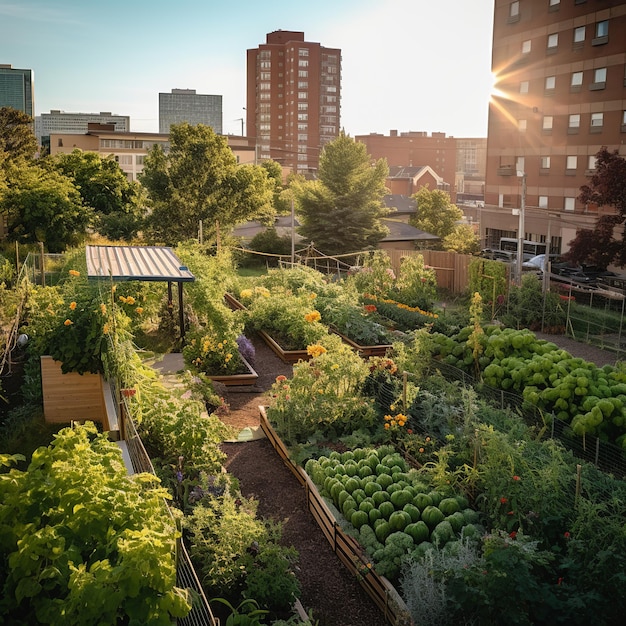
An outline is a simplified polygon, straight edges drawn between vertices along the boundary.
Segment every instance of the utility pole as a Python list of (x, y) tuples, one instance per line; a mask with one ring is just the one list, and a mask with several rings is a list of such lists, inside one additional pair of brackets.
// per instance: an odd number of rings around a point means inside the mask
[(522, 282), (523, 258), (523, 254), (525, 237), (525, 216), (526, 194), (526, 173), (518, 171), (517, 176), (522, 178), (521, 189), (521, 200), (519, 212), (517, 259), (517, 280), (520, 287)]

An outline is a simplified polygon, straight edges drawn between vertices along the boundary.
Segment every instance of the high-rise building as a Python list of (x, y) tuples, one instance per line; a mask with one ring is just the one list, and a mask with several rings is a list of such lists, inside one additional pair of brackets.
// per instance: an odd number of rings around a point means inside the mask
[(496, 246), (502, 236), (539, 242), (550, 240), (551, 253), (565, 252), (579, 228), (592, 228), (600, 213), (612, 209), (581, 204), (578, 198), (581, 186), (587, 183), (595, 167), (595, 156), (603, 146), (626, 155), (626, 0), (495, 0), (493, 35), (492, 70), (496, 78), (496, 88), (489, 109), (485, 206), (481, 218), (481, 234), (487, 247)]
[(51, 110), (50, 113), (43, 113), (35, 118), (35, 133), (38, 140), (41, 144), (43, 138), (49, 138), (50, 134), (54, 133), (71, 134), (83, 134), (87, 132), (89, 123), (108, 124), (113, 124), (116, 131), (121, 131), (126, 132), (130, 131), (130, 116), (115, 115), (110, 112), (90, 113), (74, 113), (57, 110)]
[(34, 115), (33, 74), (31, 69), (18, 69), (14, 68), (9, 64), (0, 64), (0, 107), (10, 107), (23, 112), (33, 117)]
[(222, 95), (211, 95), (197, 94), (195, 89), (172, 89), (170, 93), (159, 93), (159, 133), (170, 133), (170, 125), (186, 122), (192, 125), (203, 124), (212, 128), (216, 134), (222, 134)]
[(340, 125), (341, 67), (341, 49), (327, 48), (317, 43), (305, 41), (303, 32), (284, 31), (280, 30), (266, 35), (266, 43), (247, 51), (247, 96), (246, 105), (247, 135), (255, 141), (258, 159), (274, 159), (290, 170), (305, 174), (315, 172), (318, 168), (320, 149), (338, 137)]

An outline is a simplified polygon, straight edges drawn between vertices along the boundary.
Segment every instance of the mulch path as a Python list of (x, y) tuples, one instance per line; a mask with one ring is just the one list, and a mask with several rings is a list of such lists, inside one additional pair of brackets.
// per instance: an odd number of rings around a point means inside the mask
[[(287, 546), (293, 546), (300, 552), (296, 574), (301, 586), (301, 602), (306, 612), (312, 610), (314, 619), (322, 626), (382, 626), (387, 623), (382, 613), (333, 552), (329, 543), (307, 509), (304, 489), (284, 464), (267, 439), (259, 439), (253, 441), (222, 444), (222, 449), (227, 455), (226, 469), (239, 480), (242, 493), (247, 497), (253, 497), (259, 502), (258, 513), (261, 517), (280, 522), (282, 526), (282, 542)], [(255, 369), (260, 376), (255, 388), (215, 387), (230, 406), (230, 413), (223, 417), (223, 421), (240, 429), (259, 425), (259, 406), (266, 403), (266, 392), (278, 375), (292, 376), (292, 366), (281, 361), (262, 340), (254, 338), (253, 342), (256, 350)]]

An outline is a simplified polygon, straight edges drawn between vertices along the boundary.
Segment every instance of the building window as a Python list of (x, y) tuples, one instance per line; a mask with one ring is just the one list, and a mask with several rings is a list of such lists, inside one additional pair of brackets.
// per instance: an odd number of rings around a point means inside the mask
[(271, 99), (271, 95), (270, 93), (262, 92), (264, 93), (260, 93), (259, 96), (260, 100), (269, 100)]
[(308, 63), (309, 63), (307, 59), (299, 59), (298, 65), (300, 68), (304, 68), (308, 67)]
[(564, 200), (564, 210), (567, 211), (574, 211), (575, 209), (575, 203), (576, 199), (573, 197), (565, 197)]
[(531, 40), (526, 40), (522, 42), (522, 45), (521, 50), (522, 54), (529, 54), (531, 51)]
[(525, 132), (527, 128), (527, 120), (525, 119), (518, 119), (518, 130), (521, 132)]
[(596, 22), (595, 37), (592, 41), (592, 45), (600, 45), (608, 43), (608, 37), (609, 21), (607, 20)]
[(576, 71), (578, 72), (573, 72), (571, 76), (571, 86), (574, 87), (580, 87), (583, 83), (583, 72), (581, 71)]
[(560, 4), (560, 0), (549, 0), (549, 5), (550, 7), (554, 6), (558, 6)]
[(308, 81), (299, 81), (298, 84), (298, 89), (308, 89)]
[(309, 103), (307, 102), (298, 102), (298, 111), (308, 111), (309, 107)]
[(622, 113), (621, 132), (626, 132), (626, 111), (625, 109)]
[(577, 156), (573, 155), (575, 156), (567, 156), (566, 159), (566, 170), (571, 170), (575, 171), (577, 168)]
[(305, 48), (299, 48), (298, 51), (299, 56), (302, 57), (308, 57), (309, 55), (309, 49)]
[(588, 158), (588, 170), (595, 171), (597, 162), (597, 157), (594, 155), (590, 155)]
[(271, 62), (269, 61), (261, 61), (260, 63), (260, 67), (262, 70), (265, 69), (271, 69)]
[(539, 196), (538, 199), (538, 207), (544, 209), (548, 208), (548, 196)]
[(509, 22), (518, 21), (520, 16), (520, 4), (519, 0), (515, 0), (510, 3), (509, 10)]
[(574, 29), (574, 37), (573, 39), (574, 43), (583, 43), (585, 39), (586, 33), (586, 28), (585, 26), (581, 26)]
[(306, 113), (298, 113), (297, 117), (298, 121), (307, 121), (308, 119), (308, 114)]
[(548, 36), (547, 45), (548, 50), (551, 51), (555, 51), (558, 46), (558, 33), (553, 33)]
[(569, 115), (568, 124), (568, 128), (573, 129), (578, 129), (580, 126), (580, 114), (571, 114)]
[(298, 92), (298, 99), (302, 99), (306, 100), (308, 97), (308, 93), (306, 92)]
[(554, 90), (556, 86), (556, 76), (547, 76), (545, 80), (545, 90), (550, 91), (550, 90)]
[(298, 73), (298, 78), (308, 78), (308, 71), (306, 70), (299, 70)]
[(520, 82), (519, 93), (522, 94), (527, 94), (529, 90), (529, 81), (522, 81)]
[(594, 70), (594, 78), (593, 82), (589, 87), (590, 90), (598, 90), (606, 88), (607, 67), (597, 68), (599, 69)]
[(548, 169), (550, 168), (551, 158), (550, 156), (544, 156), (540, 157), (540, 165), (541, 169)]
[(600, 132), (603, 126), (603, 113), (591, 113), (591, 132)]
[(270, 83), (260, 83), (259, 85), (259, 89), (263, 91), (264, 90), (270, 90)]
[(553, 116), (544, 116), (543, 119), (542, 125), (542, 129), (545, 131), (551, 131), (553, 127)]

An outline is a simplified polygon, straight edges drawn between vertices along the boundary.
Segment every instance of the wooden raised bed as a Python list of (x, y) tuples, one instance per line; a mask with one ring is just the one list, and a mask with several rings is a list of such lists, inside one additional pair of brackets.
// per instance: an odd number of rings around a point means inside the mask
[(228, 305), (232, 310), (242, 310), (246, 308), (245, 306), (232, 295), (228, 293), (224, 293), (224, 299)]
[(366, 358), (373, 356), (385, 356), (388, 350), (392, 348), (392, 344), (385, 344), (370, 346), (363, 346), (353, 341), (335, 329), (331, 327), (331, 332), (339, 336), (342, 340), (345, 343), (351, 347), (360, 354), (361, 357)]
[(206, 376), (216, 382), (222, 383), (227, 386), (243, 386), (256, 384), (258, 378), (258, 374), (244, 357), (240, 355), (242, 360), (248, 371), (247, 373), (224, 375)]
[(270, 442), (287, 467), (305, 488), (307, 508), (313, 516), (338, 558), (357, 579), (366, 592), (381, 610), (389, 624), (396, 626), (407, 623), (408, 609), (393, 585), (384, 577), (379, 575), (369, 567), (370, 561), (356, 540), (345, 533), (335, 518), (333, 513), (320, 494), (316, 486), (303, 469), (291, 460), (287, 449), (270, 424), (264, 406), (259, 406), (261, 427)]
[(277, 356), (285, 363), (296, 363), (301, 360), (307, 361), (311, 358), (306, 349), (302, 350), (286, 350), (281, 347), (269, 334), (261, 330), (257, 332), (261, 337)]

